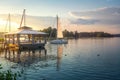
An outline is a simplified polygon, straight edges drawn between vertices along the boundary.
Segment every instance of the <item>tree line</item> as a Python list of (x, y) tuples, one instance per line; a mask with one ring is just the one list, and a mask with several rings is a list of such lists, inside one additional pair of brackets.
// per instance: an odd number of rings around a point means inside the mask
[[(71, 38), (78, 38), (87, 37), (120, 37), (120, 34), (117, 34), (118, 35), (116, 36), (116, 34), (109, 34), (111, 33), (101, 32), (81, 32), (73, 31), (69, 31), (65, 29), (63, 32), (62, 32), (64, 37)], [(48, 37), (56, 38), (57, 30), (56, 28), (49, 27), (47, 28), (46, 28), (42, 30), (39, 30), (46, 33), (48, 33)]]
[[(57, 30), (56, 28), (49, 27), (47, 28), (46, 28), (42, 30), (39, 31), (43, 32), (48, 33), (48, 37), (55, 38), (56, 38)], [(69, 31), (65, 29), (66, 30), (62, 31), (64, 37), (71, 38), (75, 38), (76, 37), (77, 38), (78, 36), (79, 38), (78, 33), (76, 30), (75, 32)]]

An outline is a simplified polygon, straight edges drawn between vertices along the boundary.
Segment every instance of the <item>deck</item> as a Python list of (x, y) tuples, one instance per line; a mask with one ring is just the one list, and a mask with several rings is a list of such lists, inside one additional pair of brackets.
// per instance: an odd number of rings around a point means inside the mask
[(34, 49), (43, 48), (45, 45), (45, 43), (38, 43), (34, 44), (20, 44), (19, 47), (21, 49)]

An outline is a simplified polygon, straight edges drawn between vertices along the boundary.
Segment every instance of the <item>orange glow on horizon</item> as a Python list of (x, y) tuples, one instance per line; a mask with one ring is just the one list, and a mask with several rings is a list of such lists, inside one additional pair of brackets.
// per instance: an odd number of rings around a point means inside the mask
[[(99, 24), (85, 25), (75, 24), (71, 24), (69, 20), (65, 18), (64, 20), (64, 17), (61, 21), (61, 24), (62, 30), (68, 29), (66, 30), (71, 31), (75, 32), (73, 31), (84, 32), (96, 32), (94, 31), (101, 32), (105, 32), (109, 33), (116, 34), (120, 33), (119, 28), (115, 25), (103, 25)], [(46, 23), (48, 22), (44, 20), (44, 21), (41, 19), (31, 16), (27, 16), (26, 19), (27, 17), (26, 22), (26, 26), (30, 27), (35, 30), (44, 30), (42, 29), (52, 26), (50, 27), (57, 28), (53, 25), (55, 25), (54, 23), (56, 22), (52, 21), (54, 22), (50, 22)], [(11, 31), (14, 31), (18, 29), (20, 25), (21, 16), (19, 15), (12, 15), (11, 18)], [(9, 29), (9, 24), (7, 22), (6, 18), (7, 14), (6, 16), (0, 16), (0, 32), (6, 32), (7, 31), (8, 33)], [(5, 30), (6, 27), (6, 31)]]
[[(0, 32), (8, 32), (9, 30), (9, 22), (5, 20), (1, 19), (0, 20)], [(16, 30), (19, 26), (20, 25), (15, 22), (10, 22), (11, 31), (12, 31)]]

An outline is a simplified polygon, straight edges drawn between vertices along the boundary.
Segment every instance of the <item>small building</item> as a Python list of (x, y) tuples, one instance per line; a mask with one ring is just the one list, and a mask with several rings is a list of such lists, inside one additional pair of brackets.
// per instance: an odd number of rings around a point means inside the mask
[(12, 48), (25, 49), (23, 48), (31, 49), (44, 47), (46, 43), (46, 37), (47, 33), (41, 32), (34, 30), (32, 30), (32, 28), (25, 26), (18, 28), (18, 30), (13, 32), (6, 33), (5, 36), (5, 40), (4, 38), (5, 42), (5, 45), (4, 43), (5, 47), (6, 48)]

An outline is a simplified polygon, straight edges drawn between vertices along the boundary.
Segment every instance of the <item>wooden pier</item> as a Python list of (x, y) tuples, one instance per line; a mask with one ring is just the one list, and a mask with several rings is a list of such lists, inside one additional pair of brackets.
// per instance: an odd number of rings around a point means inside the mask
[[(33, 31), (31, 27), (27, 27), (26, 24), (25, 9), (24, 9), (21, 21), (20, 26), (17, 31), (14, 31), (10, 32), (10, 29), (9, 30), (9, 32), (4, 35), (4, 48), (11, 48), (18, 49), (29, 48), (27, 49), (34, 48), (32, 49), (36, 48), (40, 48), (45, 46), (46, 42), (46, 36), (47, 34), (46, 33), (34, 30)], [(9, 23), (10, 23), (10, 16), (9, 14)], [(22, 26), (23, 20), (24, 22), (24, 26)], [(9, 29), (10, 28), (10, 25), (11, 24), (9, 24)]]
[(16, 48), (21, 49), (26, 48), (30, 49), (31, 48), (40, 48), (45, 46), (46, 42), (46, 36), (47, 34), (43, 32), (40, 32), (33, 30), (30, 28), (26, 26), (24, 26), (19, 29), (18, 30), (18, 31), (6, 33), (5, 36), (4, 47), (7, 48)]

